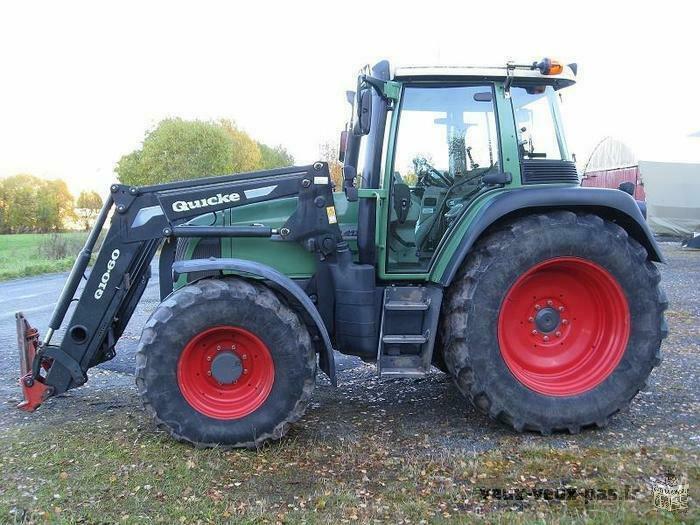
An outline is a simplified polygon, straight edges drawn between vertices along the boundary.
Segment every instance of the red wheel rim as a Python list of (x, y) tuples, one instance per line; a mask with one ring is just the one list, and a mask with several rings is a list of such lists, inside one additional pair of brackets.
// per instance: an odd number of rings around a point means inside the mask
[(509, 289), (502, 304), (498, 324), (498, 338), (502, 357), (513, 375), (525, 386), (539, 393), (552, 396), (574, 396), (593, 389), (607, 378), (618, 365), (626, 349), (630, 330), (629, 308), (624, 292), (613, 276), (603, 268), (590, 261), (573, 257), (559, 257), (542, 262), (529, 269)]
[(229, 326), (212, 327), (198, 334), (187, 343), (178, 361), (177, 376), (180, 390), (187, 401), (194, 409), (207, 416), (217, 419), (226, 420), (242, 418), (254, 412), (265, 402), (273, 386), (275, 373), (272, 357), (267, 347), (257, 336), (242, 328)]

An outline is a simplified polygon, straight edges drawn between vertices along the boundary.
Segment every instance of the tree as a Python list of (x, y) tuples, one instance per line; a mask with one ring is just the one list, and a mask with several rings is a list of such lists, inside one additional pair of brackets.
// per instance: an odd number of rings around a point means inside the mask
[(73, 220), (77, 218), (74, 211), (74, 199), (69, 191), (65, 182), (57, 179), (57, 180), (44, 181), (37, 194), (37, 216), (36, 229), (41, 232), (45, 232), (58, 231), (63, 229), (66, 221)]
[(36, 191), (37, 185), (41, 184), (42, 180), (27, 174), (20, 174), (6, 178), (2, 180), (3, 205), (2, 216), (3, 220), (2, 229), (2, 233), (17, 233), (33, 231), (36, 225), (37, 208), (36, 195)]
[(271, 147), (259, 142), (257, 144), (260, 150), (262, 160), (261, 169), (271, 169), (290, 166), (294, 165), (294, 158), (283, 146), (279, 145)]
[(73, 198), (63, 180), (51, 180), (47, 181), (27, 174), (20, 174), (0, 180), (0, 233), (45, 232), (63, 230), (66, 220), (75, 218), (73, 210)]
[(122, 157), (118, 162), (115, 170), (120, 181), (125, 184), (140, 185), (154, 184), (231, 173), (239, 173), (292, 165), (294, 159), (285, 148), (280, 145), (273, 147), (257, 142), (238, 127), (233, 120), (222, 119), (216, 122), (188, 121), (177, 118), (163, 120), (153, 129), (147, 132), (142, 147)]
[(89, 209), (95, 211), (99, 211), (103, 205), (103, 201), (97, 192), (93, 191), (82, 191), (79, 195), (77, 202), (76, 207), (80, 209)]
[(136, 185), (147, 185), (231, 173), (234, 169), (233, 139), (227, 131), (215, 123), (199, 121), (187, 121), (177, 118), (164, 120), (147, 133), (141, 148), (121, 158), (118, 162), (115, 170), (120, 181), (125, 184)]
[(261, 168), (262, 162), (262, 155), (257, 143), (244, 132), (238, 129), (236, 123), (230, 120), (222, 119), (218, 122), (221, 127), (229, 136), (232, 144), (232, 157), (233, 167), (232, 171), (235, 173), (254, 171)]
[(83, 219), (85, 225), (85, 229), (89, 230), (94, 220), (102, 207), (103, 203), (98, 193), (94, 191), (82, 191), (79, 195), (76, 206), (77, 210), (76, 211), (79, 216)]
[(336, 191), (341, 191), (343, 187), (343, 181), (342, 164), (339, 160), (339, 154), (338, 145), (333, 142), (327, 141), (319, 145), (319, 150), (321, 159), (329, 164), (329, 171)]

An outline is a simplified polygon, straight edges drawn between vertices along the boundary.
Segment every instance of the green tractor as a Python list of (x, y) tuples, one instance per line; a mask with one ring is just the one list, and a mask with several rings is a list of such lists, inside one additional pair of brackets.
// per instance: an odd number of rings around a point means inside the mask
[[(545, 59), (539, 62), (491, 67), (390, 68), (385, 60), (362, 72), (350, 97), (353, 115), (341, 139), (342, 188), (334, 188), (327, 163), (140, 187), (115, 184), (69, 277), (43, 340), (21, 313), (16, 314), (25, 410), (34, 410), (47, 398), (86, 383), (88, 369), (110, 359), (150, 277), (150, 264), (158, 250), (161, 302), (144, 327), (136, 359), (136, 383), (145, 407), (159, 425), (176, 438), (202, 446), (256, 447), (281, 437), (302, 416), (312, 396), (318, 367), (336, 384), (335, 351), (376, 363), (379, 377), (423, 377), (435, 366), (452, 377), (460, 391), (483, 412), (517, 430), (578, 432), (588, 426), (603, 426), (637, 394), (660, 359), (660, 345), (667, 332), (663, 315), (667, 304), (655, 263), (664, 259), (635, 200), (625, 190), (582, 188), (564, 135), (559, 107), (560, 90), (575, 84), (576, 66)], [(67, 325), (63, 321), (92, 255), (97, 237), (111, 215), (109, 229)], [(61, 328), (61, 344), (50, 342)]]

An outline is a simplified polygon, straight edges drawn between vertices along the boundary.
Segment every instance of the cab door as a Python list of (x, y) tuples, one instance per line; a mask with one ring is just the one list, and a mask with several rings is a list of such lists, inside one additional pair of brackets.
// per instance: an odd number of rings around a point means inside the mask
[(406, 85), (402, 94), (391, 162), (391, 169), (385, 267), (388, 274), (415, 274), (426, 273), (432, 264), (435, 254), (450, 228), (474, 199), (489, 189), (482, 181), (484, 175), (500, 170), (500, 150), (494, 88), (491, 83), (475, 84), (434, 85), (421, 83)]

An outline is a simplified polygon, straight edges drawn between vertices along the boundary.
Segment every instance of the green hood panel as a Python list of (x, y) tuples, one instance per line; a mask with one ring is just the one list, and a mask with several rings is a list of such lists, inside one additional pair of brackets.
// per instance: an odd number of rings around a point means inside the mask
[[(234, 258), (254, 261), (271, 267), (292, 278), (310, 278), (315, 272), (315, 257), (298, 243), (266, 238), (221, 238), (221, 256), (225, 258)], [(202, 225), (242, 225), (263, 224), (272, 228), (281, 228), (297, 207), (297, 197), (291, 197), (255, 203), (213, 214), (206, 214), (190, 221), (191, 224)], [(342, 232), (348, 241), (352, 251), (356, 250), (355, 232), (357, 228), (357, 202), (348, 202), (343, 192), (334, 193), (336, 213)], [(191, 259), (196, 242), (191, 242), (190, 247), (185, 254), (186, 259)]]

